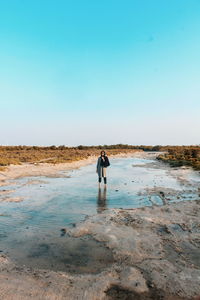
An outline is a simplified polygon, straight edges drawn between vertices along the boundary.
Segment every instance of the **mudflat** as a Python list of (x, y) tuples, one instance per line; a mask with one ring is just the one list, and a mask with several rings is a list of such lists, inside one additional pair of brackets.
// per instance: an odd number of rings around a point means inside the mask
[[(194, 299), (200, 295), (200, 200), (195, 201), (189, 201), (156, 207), (149, 207), (125, 210), (114, 209), (91, 217), (74, 228), (67, 231), (66, 243), (72, 238), (79, 239), (85, 236), (89, 239), (91, 248), (86, 250), (93, 256), (95, 251), (102, 251), (91, 243), (91, 239), (97, 241), (100, 247), (109, 249), (112, 253), (112, 257), (103, 249), (103, 253), (108, 267), (96, 268), (97, 272), (79, 273), (75, 272), (71, 269), (67, 272), (45, 270), (16, 265), (5, 255), (0, 255), (0, 293), (1, 299), (83, 299), (87, 300), (102, 299)], [(85, 266), (84, 250), (82, 255), (77, 256), (74, 268), (78, 270)]]
[[(169, 181), (171, 187), (160, 187), (161, 182), (153, 178), (153, 186), (141, 188), (138, 196), (149, 198), (149, 206), (122, 209), (118, 208), (100, 209), (99, 213), (88, 216), (82, 221), (70, 226), (61, 228), (61, 241), (58, 248), (59, 237), (52, 244), (48, 244), (44, 241), (32, 248), (28, 260), (15, 261), (0, 249), (0, 299), (82, 299), (86, 300), (143, 299), (197, 299), (200, 295), (200, 205), (198, 173), (191, 173), (190, 168), (176, 169), (171, 169), (162, 164), (166, 174), (172, 174), (185, 189), (185, 193), (174, 188), (173, 181)], [(147, 159), (147, 164), (153, 171), (160, 167), (159, 163)], [(140, 168), (142, 174), (147, 171), (144, 162), (137, 166), (135, 162), (134, 168)], [(157, 155), (150, 154), (135, 153), (134, 156), (151, 158)], [(139, 177), (135, 182), (131, 183), (136, 190), (142, 184)], [(49, 257), (53, 254), (52, 265), (45, 264), (47, 253)], [(48, 173), (50, 177), (59, 174), (58, 169)], [(28, 184), (39, 183), (29, 179)], [(57, 263), (54, 267), (56, 256), (60, 256)], [(128, 183), (124, 183), (124, 189), (129, 188)], [(187, 181), (188, 173), (193, 181)], [(0, 238), (3, 243), (4, 238), (3, 233)], [(13, 174), (7, 177), (8, 183)], [(82, 164), (94, 162), (87, 160)], [(37, 259), (37, 264), (30, 264)], [(58, 168), (63, 171), (63, 165)], [(19, 174), (14, 173), (15, 179)], [(117, 189), (116, 194), (121, 193)]]

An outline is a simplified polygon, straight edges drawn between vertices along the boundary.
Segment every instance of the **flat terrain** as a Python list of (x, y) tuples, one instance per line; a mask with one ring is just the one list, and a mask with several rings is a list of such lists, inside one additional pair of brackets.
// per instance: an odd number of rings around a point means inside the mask
[[(138, 169), (138, 174), (144, 174), (155, 186), (142, 188), (143, 183), (139, 177), (133, 182), (121, 184), (120, 189), (125, 192), (128, 183), (133, 191), (141, 187), (139, 197), (148, 198), (151, 206), (145, 207), (124, 209), (118, 208), (100, 209), (99, 213), (90, 216), (72, 226), (67, 226), (61, 229), (63, 258), (68, 271), (54, 270), (50, 267), (41, 268), (38, 262), (38, 267), (15, 262), (0, 249), (0, 299), (11, 299), (22, 300), (26, 299), (43, 300), (65, 299), (96, 300), (133, 299), (139, 300), (152, 299), (199, 299), (200, 293), (200, 199), (199, 172), (194, 173), (190, 168), (174, 169), (160, 162), (150, 160), (158, 154), (134, 153), (139, 157), (147, 158), (146, 164), (142, 163), (133, 165), (125, 172), (131, 172), (132, 168)], [(14, 179), (32, 175), (39, 176), (43, 175), (48, 176), (59, 175), (61, 170), (70, 170), (97, 161), (95, 156), (82, 161), (66, 164), (57, 165), (45, 164), (32, 165), (26, 164), (8, 167), (7, 171), (1, 173), (2, 187), (1, 192)], [(48, 250), (44, 241), (37, 250), (33, 249), (30, 259), (39, 255), (45, 256)], [(170, 188), (164, 188), (164, 174), (169, 174), (169, 180)], [(182, 190), (176, 190), (173, 178), (175, 177)], [(0, 232), (1, 246), (4, 240), (4, 234)], [(152, 179), (148, 174), (150, 169), (152, 173)], [(116, 194), (122, 192), (118, 190), (113, 190)], [(131, 154), (122, 154), (126, 158)], [(12, 203), (3, 202), (5, 206)], [(0, 218), (4, 218), (3, 214)]]
[[(53, 176), (58, 175), (59, 172), (63, 170), (69, 170), (82, 167), (83, 166), (95, 162), (100, 153), (100, 149), (93, 149), (85, 150), (71, 149), (59, 150), (61, 149), (53, 150), (46, 150), (46, 148), (40, 149), (42, 148), (38, 146), (39, 150), (34, 150), (33, 151), (31, 147), (30, 150), (24, 149), (17, 151), (12, 149), (10, 150), (4, 150), (3, 151), (4, 147), (0, 147), (0, 186), (7, 185), (9, 180), (21, 177), (30, 176)], [(110, 156), (115, 156), (126, 157), (142, 150), (128, 149), (112, 149), (105, 152)]]

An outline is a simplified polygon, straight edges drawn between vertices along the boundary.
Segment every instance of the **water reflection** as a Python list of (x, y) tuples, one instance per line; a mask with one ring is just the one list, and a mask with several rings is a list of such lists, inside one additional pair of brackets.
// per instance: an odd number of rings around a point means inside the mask
[[(73, 226), (82, 221), (88, 216), (94, 215), (95, 213), (101, 213), (110, 208), (121, 208), (126, 209), (157, 205), (162, 205), (165, 199), (167, 203), (195, 199), (199, 199), (198, 186), (200, 181), (198, 172), (183, 169), (169, 169), (156, 160), (152, 160), (132, 158), (117, 158), (113, 160), (112, 167), (109, 171), (110, 182), (106, 192), (103, 185), (99, 191), (95, 183), (96, 177), (94, 170), (95, 166), (92, 164), (76, 170), (70, 173), (71, 177), (67, 179), (65, 173), (63, 178), (47, 178), (42, 176), (38, 177), (26, 177), (13, 180), (8, 187), (0, 187), (0, 189), (14, 190), (11, 197), (22, 197), (26, 199), (20, 203), (12, 202), (0, 201), (0, 239), (1, 243), (0, 252), (5, 253), (22, 264), (33, 265), (49, 268), (56, 268), (62, 270), (70, 265), (74, 268), (78, 269), (83, 268), (82, 263), (78, 266), (67, 262), (74, 257), (79, 261), (80, 256), (82, 252), (75, 252), (74, 247), (74, 242), (78, 249), (82, 247), (87, 252), (89, 248), (82, 244), (82, 239), (76, 241), (68, 236), (67, 226)], [(66, 238), (67, 242), (68, 251), (66, 249)], [(4, 192), (1, 199), (5, 198)], [(179, 178), (185, 181), (179, 182)], [(88, 245), (88, 240), (84, 242)], [(93, 246), (93, 244), (89, 244), (89, 247)], [(53, 258), (52, 253), (56, 253)], [(91, 257), (91, 263), (94, 261)], [(61, 237), (58, 235), (59, 230)]]
[(99, 188), (98, 190), (97, 205), (97, 212), (100, 213), (106, 209), (107, 209), (107, 202), (106, 195), (107, 189), (104, 187), (103, 189)]

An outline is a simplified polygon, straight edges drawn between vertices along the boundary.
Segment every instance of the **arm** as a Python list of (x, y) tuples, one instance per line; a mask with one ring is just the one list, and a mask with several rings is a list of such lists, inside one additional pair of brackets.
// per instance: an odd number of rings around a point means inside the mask
[(99, 165), (100, 161), (98, 157), (97, 161), (96, 170), (97, 173)]
[(108, 157), (106, 155), (106, 165), (109, 166), (110, 166), (110, 163)]

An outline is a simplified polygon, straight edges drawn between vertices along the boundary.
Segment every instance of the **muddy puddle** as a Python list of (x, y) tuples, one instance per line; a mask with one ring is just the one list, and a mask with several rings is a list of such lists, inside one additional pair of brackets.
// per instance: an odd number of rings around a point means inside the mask
[[(57, 177), (25, 177), (10, 181), (9, 185), (0, 187), (0, 252), (9, 256), (18, 264), (35, 268), (48, 269), (78, 273), (99, 273), (114, 262), (112, 253), (103, 242), (98, 242), (90, 235), (78, 238), (74, 238), (67, 235), (66, 228), (75, 227), (77, 223), (81, 222), (89, 216), (101, 213), (112, 208), (118, 208), (129, 209), (139, 207), (164, 205), (171, 202), (176, 202), (187, 200), (199, 199), (200, 189), (200, 178), (199, 173), (186, 168), (172, 169), (155, 159), (152, 154), (143, 157), (119, 158), (111, 158), (111, 166), (108, 170), (108, 186), (106, 190), (102, 187), (99, 191), (97, 184), (96, 166), (93, 164), (76, 170), (60, 172)], [(195, 261), (196, 253), (192, 253)], [(176, 228), (177, 232), (182, 229)]]

